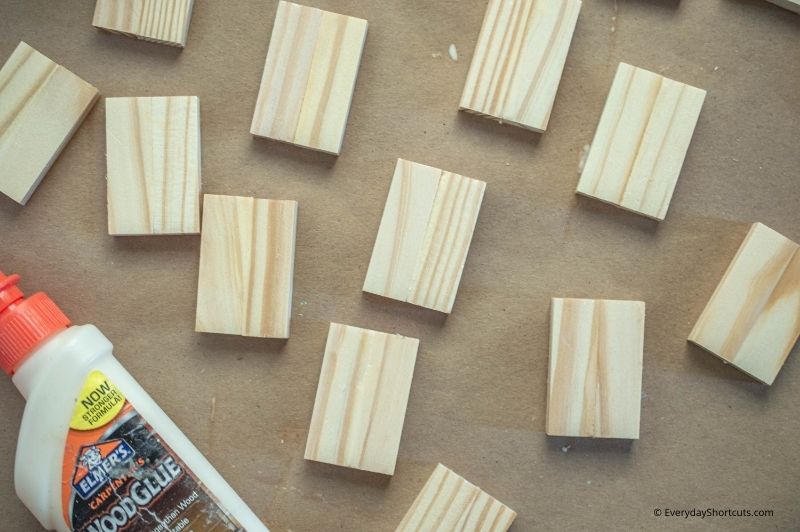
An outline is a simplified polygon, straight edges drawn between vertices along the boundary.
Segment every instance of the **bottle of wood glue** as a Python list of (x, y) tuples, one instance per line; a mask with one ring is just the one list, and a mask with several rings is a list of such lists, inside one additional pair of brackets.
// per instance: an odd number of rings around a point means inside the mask
[(135, 531), (174, 532), (268, 531), (266, 527), (113, 355), (111, 342), (93, 325), (70, 326), (70, 321), (46, 294), (40, 292), (26, 298), (16, 286), (20, 276), (0, 274), (0, 367), (8, 373), (27, 402), (20, 429), (15, 464), (15, 483), (17, 495), (47, 530), (97, 532)]

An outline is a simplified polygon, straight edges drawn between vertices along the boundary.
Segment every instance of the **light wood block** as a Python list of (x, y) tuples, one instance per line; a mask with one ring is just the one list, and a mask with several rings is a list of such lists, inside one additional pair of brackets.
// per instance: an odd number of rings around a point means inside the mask
[(199, 100), (196, 96), (181, 97), (106, 98), (107, 179), (108, 189), (108, 215), (109, 235), (123, 235), (194, 234), (200, 232), (201, 148), (200, 134)]
[(577, 188), (576, 192), (658, 220), (664, 220), (707, 92), (624, 63), (620, 63), (607, 100)]
[(581, 6), (581, 0), (489, 0), (487, 9), (460, 103), (461, 109), (539, 132), (544, 132), (548, 123)]
[(440, 463), (436, 468), (397, 528), (396, 532), (458, 531), (462, 532), (506, 532), (518, 514)]
[(796, 13), (800, 13), (800, 0), (767, 0), (774, 4), (794, 12)]
[(574, 299), (552, 298), (546, 433), (552, 436), (565, 436), (634, 439), (639, 439), (645, 304), (637, 301)]
[(212, 195), (204, 195), (196, 323), (196, 331), (257, 337), (288, 338), (290, 330), (297, 211), (298, 205), (295, 201)]
[(305, 453), (306, 459), (390, 475), (394, 472), (417, 353), (419, 340), (335, 323), (331, 323)]
[(101, 29), (148, 41), (184, 48), (186, 44), (194, 0), (97, 0), (92, 25)]
[(30, 197), (94, 104), (99, 95), (98, 90), (65, 68), (57, 64), (24, 42), (20, 42), (0, 71), (0, 191), (22, 205), (26, 204)]
[(288, 2), (280, 1), (277, 13), (251, 127), (251, 134), (338, 155), (341, 149), (367, 30), (367, 21)]
[(421, 164), (399, 159), (396, 167), (363, 289), (368, 292), (446, 313), (451, 312), (460, 281), (486, 185), (484, 182)]
[(800, 334), (800, 255), (797, 244), (763, 224), (754, 223), (689, 336), (689, 340), (767, 385), (772, 384)]

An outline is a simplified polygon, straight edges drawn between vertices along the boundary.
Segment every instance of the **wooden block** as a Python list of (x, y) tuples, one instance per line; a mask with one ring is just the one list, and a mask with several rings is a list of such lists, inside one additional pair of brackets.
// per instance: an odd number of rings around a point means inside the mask
[(98, 28), (148, 41), (184, 48), (186, 44), (194, 0), (97, 0), (92, 25)]
[(689, 340), (767, 385), (772, 384), (800, 334), (800, 255), (797, 244), (763, 224), (754, 223), (689, 336)]
[(800, 13), (800, 0), (767, 0), (774, 4), (796, 13)]
[(258, 337), (289, 338), (292, 296), (297, 210), (298, 206), (296, 201), (258, 199), (243, 197), (208, 195), (204, 196), (196, 324), (196, 331)]
[(581, 6), (581, 0), (549, 0), (545, 1), (527, 0), (514, 1), (502, 0), (489, 0), (487, 9), (460, 103), (460, 109), (482, 115), (539, 132), (544, 132), (547, 126)]
[(336, 155), (340, 153), (367, 30), (367, 21), (288, 2), (280, 1), (268, 52), (251, 129), (253, 135), (286, 142)]
[(99, 95), (98, 90), (65, 68), (55, 63), (24, 42), (20, 42), (0, 71), (0, 191), (22, 205), (26, 204), (32, 194), (96, 101)]
[(396, 532), (459, 531), (463, 532), (506, 532), (518, 514), (440, 463), (436, 468), (397, 528)]
[(106, 98), (107, 177), (109, 235), (191, 234), (200, 232), (201, 146), (200, 138), (199, 101), (196, 96), (175, 97)]
[(421, 164), (399, 159), (395, 171), (363, 289), (368, 292), (447, 313), (451, 312), (460, 281), (486, 185), (484, 182)]
[(620, 63), (607, 100), (577, 188), (576, 192), (658, 220), (664, 220), (705, 96), (705, 91), (624, 63)]
[(630, 301), (552, 298), (546, 434), (553, 436), (564, 436), (639, 439), (645, 307), (644, 302)]
[(418, 347), (419, 339), (331, 323), (305, 453), (306, 459), (390, 475), (394, 472)]

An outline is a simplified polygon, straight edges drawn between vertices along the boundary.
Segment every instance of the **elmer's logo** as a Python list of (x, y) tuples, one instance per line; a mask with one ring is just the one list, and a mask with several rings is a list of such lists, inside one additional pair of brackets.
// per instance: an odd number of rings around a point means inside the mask
[(72, 480), (72, 485), (80, 496), (84, 499), (88, 499), (112, 477), (117, 477), (127, 471), (129, 462), (135, 454), (132, 448), (122, 439), (113, 439), (105, 442), (82, 446), (79, 453), (77, 465)]

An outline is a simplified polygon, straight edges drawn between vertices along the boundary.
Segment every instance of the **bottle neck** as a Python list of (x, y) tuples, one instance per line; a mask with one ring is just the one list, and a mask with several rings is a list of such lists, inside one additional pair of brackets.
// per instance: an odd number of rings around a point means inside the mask
[(52, 344), (57, 343), (60, 336), (69, 329), (66, 327), (45, 340), (30, 353), (20, 364), (16, 369), (12, 377), (12, 381), (23, 397), (27, 400), (33, 388), (38, 376), (42, 374), (50, 365), (54, 357), (58, 355), (58, 349), (52, 348)]

